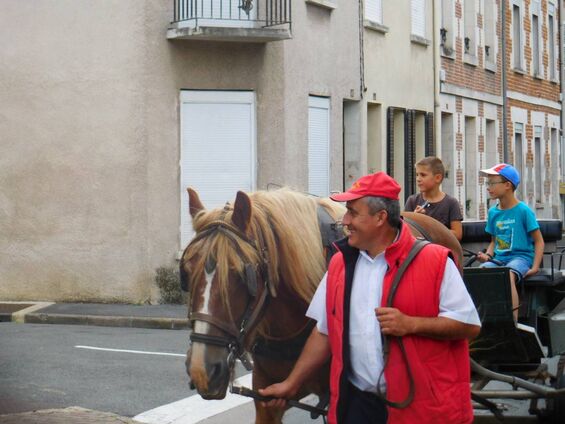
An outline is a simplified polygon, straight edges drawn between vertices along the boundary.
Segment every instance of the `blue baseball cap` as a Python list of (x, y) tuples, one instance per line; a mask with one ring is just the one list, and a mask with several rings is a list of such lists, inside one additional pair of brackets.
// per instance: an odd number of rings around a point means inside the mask
[(519, 185), (520, 181), (520, 176), (518, 172), (512, 165), (503, 163), (495, 165), (491, 168), (482, 170), (480, 172), (481, 174), (490, 175), (499, 175), (503, 177), (509, 181), (513, 184), (515, 188)]

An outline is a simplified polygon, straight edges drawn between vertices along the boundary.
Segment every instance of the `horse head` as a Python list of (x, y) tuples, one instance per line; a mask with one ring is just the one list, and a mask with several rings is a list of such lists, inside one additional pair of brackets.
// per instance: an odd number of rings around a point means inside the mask
[(192, 324), (191, 345), (187, 353), (186, 366), (187, 372), (198, 393), (205, 399), (224, 399), (236, 358), (245, 359), (249, 341), (260, 319), (269, 295), (276, 295), (273, 287), (269, 287), (265, 253), (258, 240), (254, 240), (250, 226), (252, 211), (251, 201), (247, 194), (239, 191), (232, 209), (227, 203), (224, 208), (206, 211), (195, 191), (189, 188), (189, 208), (196, 234), (183, 253), (180, 265), (182, 283), (189, 292), (189, 318)]

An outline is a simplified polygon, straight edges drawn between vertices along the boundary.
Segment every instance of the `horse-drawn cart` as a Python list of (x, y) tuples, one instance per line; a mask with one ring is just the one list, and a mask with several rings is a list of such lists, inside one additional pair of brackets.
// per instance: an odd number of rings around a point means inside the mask
[[(472, 396), (477, 407), (490, 409), (497, 417), (503, 418), (504, 405), (493, 401), (506, 399), (529, 400), (529, 413), (537, 416), (545, 422), (562, 423), (565, 417), (565, 277), (562, 260), (565, 251), (556, 249), (556, 242), (561, 239), (562, 223), (558, 220), (539, 220), (540, 226), (545, 242), (545, 250), (543, 266), (539, 273), (518, 284), (520, 300), (518, 323), (514, 323), (511, 298), (509, 268), (486, 268), (471, 267), (474, 258), (469, 258), (464, 269), (464, 280), (479, 312), (483, 326), (479, 338), (471, 343), (472, 372), (473, 376)], [(485, 234), (485, 221), (463, 222), (464, 235), (462, 244), (465, 250), (475, 252), (486, 246), (490, 240), (490, 235)]]

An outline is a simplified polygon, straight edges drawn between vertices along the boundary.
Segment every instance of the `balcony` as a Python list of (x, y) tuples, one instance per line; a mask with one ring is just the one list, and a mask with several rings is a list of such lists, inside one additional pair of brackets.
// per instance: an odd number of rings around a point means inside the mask
[(291, 0), (174, 0), (174, 17), (167, 32), (167, 38), (171, 40), (203, 40), (260, 43), (287, 39), (291, 39)]

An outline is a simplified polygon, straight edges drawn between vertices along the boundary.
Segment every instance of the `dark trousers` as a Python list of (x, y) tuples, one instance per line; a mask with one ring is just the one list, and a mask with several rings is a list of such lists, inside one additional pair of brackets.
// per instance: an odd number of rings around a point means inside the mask
[(350, 383), (348, 385), (348, 395), (344, 424), (385, 424), (387, 421), (388, 414), (386, 406), (376, 395), (369, 392), (365, 392), (360, 390)]

